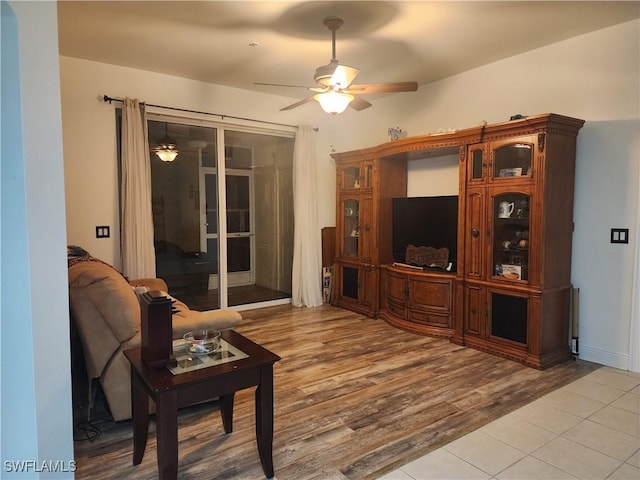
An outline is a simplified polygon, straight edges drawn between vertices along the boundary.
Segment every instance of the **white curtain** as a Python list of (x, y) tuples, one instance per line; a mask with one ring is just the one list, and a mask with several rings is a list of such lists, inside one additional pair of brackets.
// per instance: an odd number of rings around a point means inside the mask
[(299, 126), (296, 133), (293, 164), (294, 198), (294, 241), (292, 275), (292, 302), (294, 306), (318, 306), (322, 304), (322, 269), (321, 230), (318, 224), (318, 200), (316, 180), (315, 136), (310, 126)]
[(136, 99), (125, 98), (122, 113), (121, 170), (121, 241), (122, 271), (124, 275), (131, 279), (155, 277), (155, 255), (153, 239), (154, 235), (153, 228), (151, 192), (151, 178), (146, 111), (145, 106)]

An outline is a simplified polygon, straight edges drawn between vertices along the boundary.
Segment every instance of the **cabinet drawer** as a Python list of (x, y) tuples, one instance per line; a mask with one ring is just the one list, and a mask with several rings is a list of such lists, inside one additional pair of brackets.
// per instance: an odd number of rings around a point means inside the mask
[(427, 325), (436, 327), (451, 328), (451, 316), (433, 312), (428, 312), (412, 309), (414, 310), (410, 310), (410, 315), (409, 319), (413, 322)]
[(452, 280), (437, 280), (409, 278), (409, 301), (412, 306), (417, 307), (425, 307), (430, 310), (434, 310), (443, 313), (450, 313), (452, 302)]

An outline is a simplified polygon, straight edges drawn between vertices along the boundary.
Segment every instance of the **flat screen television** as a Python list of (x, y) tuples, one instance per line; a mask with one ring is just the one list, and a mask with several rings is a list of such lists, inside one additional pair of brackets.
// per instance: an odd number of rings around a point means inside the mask
[[(433, 197), (419, 197), (393, 198), (393, 237), (392, 242), (394, 262), (406, 263), (406, 247), (411, 244), (418, 247), (448, 248), (450, 265), (446, 270), (456, 272), (458, 213), (458, 196), (435, 196)], [(433, 270), (442, 270), (440, 267)]]

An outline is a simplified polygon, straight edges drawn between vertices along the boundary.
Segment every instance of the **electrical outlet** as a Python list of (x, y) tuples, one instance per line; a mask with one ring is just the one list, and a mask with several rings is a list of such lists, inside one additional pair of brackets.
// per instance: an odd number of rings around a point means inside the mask
[(611, 243), (624, 244), (629, 244), (629, 229), (615, 228), (611, 228)]

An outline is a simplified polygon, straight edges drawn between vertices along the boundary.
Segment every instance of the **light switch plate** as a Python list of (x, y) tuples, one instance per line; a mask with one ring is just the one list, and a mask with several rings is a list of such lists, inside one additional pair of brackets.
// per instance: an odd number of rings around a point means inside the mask
[(96, 238), (109, 238), (110, 236), (110, 227), (108, 226), (96, 226)]
[(617, 228), (611, 228), (611, 243), (624, 244), (629, 244), (629, 229)]

